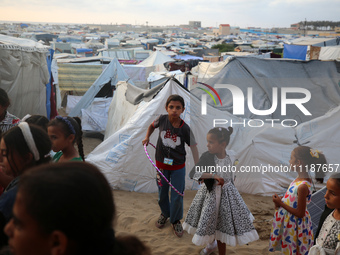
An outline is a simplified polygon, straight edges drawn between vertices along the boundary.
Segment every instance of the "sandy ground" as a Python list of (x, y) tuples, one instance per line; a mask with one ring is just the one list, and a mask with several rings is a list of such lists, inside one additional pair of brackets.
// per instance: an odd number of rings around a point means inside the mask
[[(154, 226), (160, 213), (157, 201), (157, 193), (140, 193), (117, 190), (113, 190), (117, 212), (114, 228), (117, 235), (134, 234), (143, 241), (151, 248), (152, 254), (159, 255), (198, 254), (203, 247), (196, 246), (191, 242), (192, 236), (185, 232), (182, 238), (178, 238), (172, 231), (171, 225), (169, 221), (163, 229), (159, 229)], [(274, 212), (274, 208), (271, 197), (265, 197), (246, 194), (241, 195), (255, 218), (254, 224), (260, 236), (260, 240), (247, 245), (234, 247), (227, 246), (227, 254), (253, 255), (260, 254), (280, 254), (279, 252), (273, 253), (268, 252), (269, 237), (271, 228), (271, 222)], [(85, 155), (88, 155), (101, 141), (100, 139), (91, 137), (85, 134), (83, 139)], [(191, 203), (197, 191), (186, 191), (184, 198), (184, 217), (185, 217)]]

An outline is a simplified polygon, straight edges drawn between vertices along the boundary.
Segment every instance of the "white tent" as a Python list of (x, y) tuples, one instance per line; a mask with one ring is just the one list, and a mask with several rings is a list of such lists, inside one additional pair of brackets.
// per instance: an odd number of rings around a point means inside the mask
[(138, 87), (140, 88), (147, 89), (149, 86), (148, 78), (151, 72), (167, 72), (166, 67), (165, 69), (164, 64), (165, 62), (174, 61), (173, 59), (166, 55), (158, 51), (155, 51), (147, 58), (143, 61), (136, 65), (124, 65), (123, 67), (125, 71), (128, 75), (133, 83)]
[[(156, 70), (154, 71), (164, 71), (158, 66), (161, 65), (161, 67), (164, 63), (169, 62), (174, 62), (175, 60), (168, 56), (164, 54), (160, 51), (155, 51), (152, 55), (137, 65), (146, 67), (155, 66), (156, 66)], [(164, 69), (164, 66), (163, 67)]]
[[(107, 177), (113, 188), (141, 192), (156, 192), (155, 170), (145, 155), (141, 142), (144, 138), (147, 128), (158, 115), (166, 113), (164, 104), (168, 96), (172, 94), (180, 94), (186, 101), (186, 110), (181, 116), (191, 127), (198, 143), (198, 149), (200, 154), (206, 151), (206, 142), (205, 138), (208, 130), (212, 128), (213, 119), (222, 115), (226, 118), (231, 119), (238, 123), (243, 120), (226, 112), (222, 112), (215, 108), (208, 106), (209, 115), (203, 116), (200, 113), (201, 102), (171, 79), (166, 85), (154, 88), (154, 98), (148, 94), (147, 101), (143, 101), (142, 95), (138, 96), (140, 103), (134, 104), (129, 102), (129, 90), (134, 87), (122, 81), (117, 86), (117, 91), (110, 107), (109, 119), (105, 139), (87, 158), (88, 161), (97, 165)], [(236, 168), (257, 166), (258, 170), (262, 166), (288, 166), (291, 152), (296, 145), (296, 129), (292, 127), (273, 126), (267, 125), (261, 128), (244, 127), (239, 125), (235, 128), (228, 148), (237, 151), (239, 162)], [(236, 172), (236, 186), (242, 192), (265, 195), (283, 192), (296, 174), (282, 171), (268, 173), (260, 171), (252, 172)], [(187, 150), (187, 173), (194, 166), (190, 150)], [(186, 181), (186, 189), (198, 188), (187, 176)], [(156, 144), (158, 132), (157, 129), (151, 137), (151, 143)], [(148, 151), (154, 160), (154, 149), (148, 145)], [(327, 119), (336, 125), (337, 122), (331, 119)], [(334, 157), (329, 162), (333, 162), (338, 159)]]
[(154, 71), (156, 67), (152, 66), (148, 66), (148, 67), (136, 65), (123, 65), (124, 70), (130, 78), (130, 83), (133, 82), (136, 86), (140, 88), (147, 89), (149, 86), (147, 79), (150, 73)]
[(11, 37), (0, 34), (0, 87), (6, 91), (11, 101), (11, 104), (8, 110), (11, 113), (21, 118), (28, 114), (38, 114), (46, 116), (46, 85), (49, 81), (50, 76), (48, 70), (46, 58), (48, 51), (43, 45), (32, 40)]
[[(240, 124), (250, 122), (254, 126), (262, 119), (252, 120), (235, 117), (226, 108), (207, 105), (207, 115), (201, 115), (201, 108), (200, 93), (190, 93), (173, 80), (150, 90), (142, 90), (123, 82), (118, 84), (115, 96), (110, 106), (108, 123), (104, 141), (88, 156), (87, 160), (97, 165), (106, 175), (113, 188), (142, 192), (156, 192), (155, 170), (146, 157), (141, 143), (145, 136), (147, 128), (157, 116), (165, 113), (165, 102), (170, 94), (179, 94), (184, 98), (186, 105), (185, 111), (181, 116), (190, 126), (197, 140), (199, 153), (206, 151), (206, 135), (216, 119), (227, 119), (229, 124), (220, 124), (225, 127), (229, 126), (232, 120), (234, 130), (228, 149), (234, 150), (238, 156), (238, 162), (235, 183), (240, 192), (264, 195), (270, 195), (284, 192), (293, 178), (297, 175), (288, 171), (290, 153), (297, 144), (305, 145), (324, 151), (329, 164), (339, 164), (340, 149), (336, 142), (340, 136), (338, 119), (340, 114), (338, 81), (339, 77), (335, 63), (319, 61), (312, 61), (308, 63), (283, 61), (268, 61), (251, 58), (247, 59), (244, 58), (232, 61), (207, 84), (237, 84), (239, 88), (248, 87), (260, 87), (263, 91), (274, 87), (278, 88), (292, 86), (306, 88), (311, 91), (312, 97), (307, 107), (313, 115), (303, 119), (296, 109), (290, 108), (285, 118), (298, 119), (302, 123), (295, 128), (290, 126), (284, 127), (279, 124), (281, 120), (272, 125), (267, 123), (259, 127)], [(191, 154), (188, 149), (187, 158), (187, 173), (194, 166)], [(224, 106), (230, 99), (227, 94), (218, 89)], [(186, 178), (186, 189), (197, 188), (191, 180)], [(256, 109), (268, 109), (271, 104), (256, 104)], [(158, 129), (151, 137), (151, 142), (155, 145), (158, 135)], [(256, 101), (262, 102), (262, 95), (256, 91)], [(148, 149), (153, 159), (154, 149), (148, 145)], [(271, 119), (279, 119), (283, 117), (278, 114)], [(324, 75), (326, 69), (328, 73)]]
[[(106, 67), (102, 73), (82, 97), (69, 114), (69, 116), (73, 117), (77, 116), (81, 116), (82, 109), (88, 108), (93, 101), (98, 92), (103, 88), (105, 84), (109, 83), (113, 86), (117, 84), (118, 81), (125, 81), (129, 80), (129, 76), (127, 75), (122, 67), (116, 58), (114, 58), (107, 67)], [(134, 82), (129, 82), (132, 83)]]
[(340, 47), (339, 45), (337, 46), (321, 47), (319, 56), (319, 60), (340, 60)]

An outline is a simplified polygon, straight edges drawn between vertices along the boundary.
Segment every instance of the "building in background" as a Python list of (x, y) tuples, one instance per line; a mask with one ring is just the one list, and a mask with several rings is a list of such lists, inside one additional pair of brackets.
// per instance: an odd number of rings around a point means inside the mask
[(230, 25), (228, 24), (220, 24), (219, 29), (219, 35), (230, 35), (231, 31), (230, 33)]
[(201, 28), (201, 21), (189, 21), (189, 26), (192, 27)]

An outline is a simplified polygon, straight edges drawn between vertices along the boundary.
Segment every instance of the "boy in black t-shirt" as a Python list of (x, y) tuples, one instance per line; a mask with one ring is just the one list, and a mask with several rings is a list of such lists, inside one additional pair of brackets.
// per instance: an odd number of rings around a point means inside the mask
[[(159, 128), (159, 135), (156, 148), (156, 166), (162, 171), (164, 175), (179, 192), (183, 193), (185, 186), (185, 158), (186, 154), (185, 147), (185, 142), (191, 148), (195, 164), (199, 161), (199, 157), (195, 139), (188, 125), (180, 118), (180, 114), (184, 112), (184, 99), (178, 95), (172, 95), (167, 99), (165, 108), (168, 114), (159, 116), (149, 127), (145, 139), (141, 142), (148, 145), (150, 136), (156, 128)], [(183, 234), (183, 230), (180, 221), (183, 216), (183, 196), (179, 195), (175, 190), (171, 189), (171, 197), (169, 202), (169, 184), (161, 177), (159, 188), (159, 202), (158, 202), (162, 212), (156, 224), (157, 228), (163, 228), (169, 216), (175, 233), (180, 238)]]

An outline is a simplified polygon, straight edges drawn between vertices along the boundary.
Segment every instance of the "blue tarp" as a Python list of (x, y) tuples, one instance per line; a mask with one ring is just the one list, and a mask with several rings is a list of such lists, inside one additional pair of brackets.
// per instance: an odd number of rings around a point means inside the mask
[(50, 75), (50, 79), (48, 84), (46, 84), (46, 108), (47, 118), (50, 119), (51, 109), (51, 104), (50, 100), (51, 94), (51, 85), (52, 77), (51, 70), (51, 66), (53, 58), (54, 51), (53, 49), (49, 49), (49, 53), (46, 58), (48, 69)]
[(303, 45), (294, 45), (284, 44), (283, 57), (284, 58), (295, 59), (302, 60), (306, 60), (307, 46)]
[(93, 52), (93, 49), (81, 48), (79, 48), (75, 50), (79, 53), (82, 52)]

